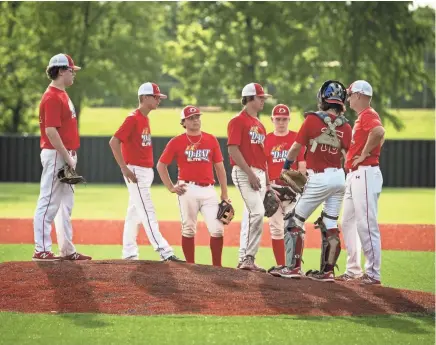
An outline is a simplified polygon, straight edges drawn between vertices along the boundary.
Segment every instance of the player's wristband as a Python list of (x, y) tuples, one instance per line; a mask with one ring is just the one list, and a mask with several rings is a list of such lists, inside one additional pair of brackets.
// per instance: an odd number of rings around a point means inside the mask
[(291, 160), (286, 159), (284, 164), (283, 169), (289, 170), (291, 167), (291, 166), (294, 162), (295, 161)]

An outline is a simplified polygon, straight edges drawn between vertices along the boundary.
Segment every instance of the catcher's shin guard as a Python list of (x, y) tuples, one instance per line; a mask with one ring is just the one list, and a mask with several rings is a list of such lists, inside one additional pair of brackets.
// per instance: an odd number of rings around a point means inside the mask
[(323, 221), (323, 217), (335, 220), (339, 219), (336, 217), (330, 216), (323, 212), (322, 212), (320, 217), (315, 222), (315, 228), (320, 228), (322, 241), (321, 246), (321, 253), (320, 272), (328, 272), (333, 271), (341, 251), (341, 244), (339, 236), (339, 232), (338, 228), (328, 229), (327, 228)]
[(285, 226), (284, 236), (285, 246), (286, 262), (286, 266), (294, 268), (301, 267), (302, 255), (304, 244), (304, 231), (302, 227), (297, 226), (295, 222), (293, 213), (290, 213), (285, 216), (284, 220), (286, 221)]

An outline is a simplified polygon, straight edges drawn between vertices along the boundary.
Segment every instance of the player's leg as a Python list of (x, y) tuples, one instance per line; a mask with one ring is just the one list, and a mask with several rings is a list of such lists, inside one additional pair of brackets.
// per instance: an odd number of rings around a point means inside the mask
[(161, 233), (160, 234), (159, 225), (156, 216), (155, 210), (152, 202), (150, 189), (154, 176), (153, 170), (150, 168), (143, 168), (129, 165), (129, 167), (133, 172), (138, 180), (137, 183), (130, 183), (126, 181), (127, 186), (134, 203), (136, 211), (138, 214), (141, 220), (148, 238), (155, 251), (157, 251), (163, 260), (171, 260), (174, 256), (173, 250)]
[(320, 269), (319, 271), (308, 271), (307, 276), (311, 279), (324, 282), (334, 282), (334, 269), (341, 251), (341, 244), (339, 234), (338, 219), (345, 191), (345, 175), (342, 169), (334, 172), (328, 173), (328, 184), (331, 195), (325, 200), (323, 210), (320, 216), (315, 223), (316, 227), (320, 229), (321, 233), (321, 246)]
[(269, 226), (273, 252), (276, 262), (277, 266), (283, 266), (287, 263), (285, 261), (284, 228), (284, 221), (283, 219), (286, 213), (285, 211), (286, 207), (291, 204), (289, 201), (281, 201), (279, 207), (274, 215), (269, 218)]
[(361, 258), (361, 245), (357, 230), (354, 207), (353, 199), (351, 191), (351, 183), (353, 174), (347, 174), (345, 193), (343, 203), (342, 228), (343, 236), (347, 253), (347, 260), (345, 273), (335, 279), (342, 281), (350, 281), (362, 277)]
[(48, 150), (44, 149), (41, 153), (41, 162), (43, 167), (40, 186), (40, 193), (35, 211), (33, 224), (34, 228), (35, 251), (32, 260), (37, 261), (54, 260), (58, 260), (61, 258), (54, 255), (51, 251), (52, 247), (51, 232), (51, 225), (59, 209), (62, 199), (63, 185), (56, 176), (58, 172), (64, 164), (64, 161), (56, 150)]
[(239, 250), (238, 267), (236, 268), (239, 268), (245, 256), (247, 239), (249, 227), (249, 213), (245, 204), (244, 202), (244, 204), (243, 213), (241, 222), (240, 235), (240, 243)]
[(218, 198), (215, 190), (213, 186), (208, 187), (202, 187), (202, 197), (200, 200), (200, 212), (201, 212), (210, 234), (210, 246), (212, 258), (212, 264), (215, 266), (222, 266), (223, 237), (224, 233), (224, 226), (222, 222), (217, 219), (217, 217), (219, 206)]
[(136, 210), (133, 199), (131, 195), (129, 195), (128, 205), (124, 224), (123, 233), (123, 243), (122, 258), (130, 260), (139, 260), (139, 251), (137, 243), (137, 238), (141, 221), (137, 211)]
[(307, 219), (325, 199), (329, 192), (327, 180), (325, 174), (316, 174), (310, 173), (306, 186), (303, 193), (296, 204), (294, 210), (285, 216), (284, 235), (285, 245), (286, 267), (280, 271), (277, 275), (287, 278), (300, 278), (302, 275), (302, 254), (303, 256), (305, 230), (304, 225)]
[(258, 250), (263, 229), (263, 219), (265, 211), (263, 204), (263, 200), (266, 192), (266, 181), (265, 172), (259, 169), (252, 169), (261, 181), (261, 190), (256, 191), (251, 187), (246, 174), (238, 167), (234, 167), (232, 173), (232, 178), (235, 185), (241, 194), (249, 214), (248, 217), (248, 231), (247, 233), (244, 259), (240, 267), (242, 269), (265, 272), (265, 270), (256, 266), (254, 262)]
[(381, 172), (378, 167), (357, 169), (354, 173), (356, 177), (352, 181), (352, 191), (356, 217), (356, 223), (366, 261), (365, 266), (366, 275), (369, 277), (369, 282), (380, 283), (381, 277), (380, 271), (381, 263), (381, 242), (379, 226), (377, 221), (378, 211), (378, 199), (381, 192), (383, 181)]
[(197, 193), (197, 188), (202, 188), (188, 183), (185, 194), (178, 196), (179, 207), (182, 227), (182, 247), (185, 257), (186, 261), (189, 263), (195, 263), (195, 238), (197, 223), (197, 219), (200, 206)]

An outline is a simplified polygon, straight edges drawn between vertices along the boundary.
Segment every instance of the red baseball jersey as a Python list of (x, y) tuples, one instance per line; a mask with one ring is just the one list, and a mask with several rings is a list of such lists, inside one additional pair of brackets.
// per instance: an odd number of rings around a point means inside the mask
[(80, 146), (80, 142), (78, 130), (76, 114), (74, 106), (65, 90), (61, 90), (53, 86), (49, 86), (42, 97), (39, 108), (39, 117), (41, 137), (40, 142), (41, 149), (54, 149), (47, 136), (45, 130), (48, 127), (53, 127), (57, 128), (60, 137), (64, 145), (67, 150), (77, 150)]
[[(248, 166), (266, 170), (266, 156), (264, 150), (264, 144), (266, 136), (266, 131), (262, 123), (255, 117), (251, 116), (243, 110), (240, 114), (235, 117), (229, 122), (227, 130), (228, 137), (228, 141), (227, 145), (237, 145), (239, 148)], [(230, 162), (232, 166), (237, 165), (230, 156)]]
[[(347, 152), (346, 169), (351, 169), (352, 167), (353, 157), (360, 156), (367, 141), (370, 131), (374, 128), (382, 125), (381, 120), (377, 112), (373, 108), (369, 107), (364, 110), (360, 112), (356, 121), (353, 128), (351, 145), (349, 151)], [(369, 156), (362, 162), (358, 165), (366, 166), (365, 165), (379, 165), (379, 158), (381, 150), (381, 143), (371, 151)]]
[(144, 116), (138, 108), (128, 116), (114, 135), (117, 138), (122, 142), (122, 154), (126, 164), (136, 165), (141, 167), (152, 168), (154, 164), (150, 125), (148, 116)]
[[(273, 133), (269, 133), (266, 137), (265, 144), (265, 154), (267, 157), (268, 171), (269, 179), (270, 181), (279, 179), (280, 174), (287, 156), (289, 150), (296, 138), (297, 134), (298, 133), (291, 131), (287, 135), (283, 136), (278, 136)], [(296, 160), (292, 165), (293, 169), (298, 170), (298, 161), (304, 161), (304, 149), (302, 147)]]
[(201, 135), (195, 136), (189, 136), (185, 133), (171, 139), (166, 146), (159, 160), (161, 162), (167, 165), (171, 164), (175, 159), (178, 167), (178, 179), (203, 184), (214, 184), (213, 164), (218, 163), (223, 161), (223, 156), (217, 138), (210, 134), (201, 131)]
[[(327, 129), (327, 125), (319, 118), (315, 114), (311, 115), (307, 115), (298, 133), (295, 141), (303, 146), (306, 146), (305, 161), (306, 159), (307, 169), (312, 169), (316, 171), (321, 171), (327, 168), (341, 168), (341, 159), (342, 155), (341, 150), (324, 144), (318, 144), (314, 152), (309, 151), (311, 150), (310, 140), (318, 137), (321, 133)], [(339, 127), (336, 127), (336, 133), (341, 142), (341, 147), (347, 151), (350, 146), (352, 130), (350, 125), (347, 123)], [(336, 119), (336, 116), (330, 115), (332, 122)]]

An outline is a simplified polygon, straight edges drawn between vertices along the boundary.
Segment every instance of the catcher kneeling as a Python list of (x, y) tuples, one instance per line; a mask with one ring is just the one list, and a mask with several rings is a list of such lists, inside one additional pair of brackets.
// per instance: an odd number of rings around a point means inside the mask
[[(322, 202), (323, 210), (315, 224), (321, 231), (321, 264), (319, 270), (310, 270), (305, 274), (309, 279), (325, 282), (334, 282), (334, 271), (341, 249), (338, 225), (337, 221), (345, 191), (345, 174), (341, 166), (342, 154), (349, 149), (351, 138), (351, 128), (344, 117), (346, 93), (345, 87), (339, 82), (329, 80), (322, 85), (318, 93), (319, 111), (307, 113), (293, 145), (288, 153), (280, 178), (295, 190), (300, 192), (301, 196), (294, 210), (285, 216), (285, 239), (286, 265), (273, 267), (268, 272), (275, 276), (290, 278), (300, 278), (305, 276), (301, 268), (304, 239), (304, 223)], [(306, 158), (308, 178), (297, 171), (290, 169), (291, 166), (302, 146), (306, 146)]]

